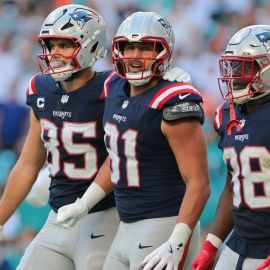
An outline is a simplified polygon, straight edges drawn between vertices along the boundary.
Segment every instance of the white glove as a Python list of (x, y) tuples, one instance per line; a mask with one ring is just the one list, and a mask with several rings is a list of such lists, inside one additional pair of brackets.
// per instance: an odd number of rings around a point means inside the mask
[(175, 227), (168, 241), (163, 244), (151, 253), (147, 255), (141, 265), (140, 269), (147, 270), (160, 270), (164, 268), (164, 267), (168, 270), (178, 270), (178, 267), (183, 255), (185, 245), (189, 238), (191, 233), (189, 226), (183, 223), (178, 223)]
[(174, 81), (186, 83), (192, 83), (190, 74), (185, 71), (182, 69), (178, 67), (175, 67), (171, 69), (166, 71), (163, 76), (163, 79), (172, 82)]
[(61, 225), (61, 226), (65, 228), (69, 228), (75, 225), (77, 221), (83, 217), (88, 214), (88, 207), (84, 204), (82, 200), (78, 198), (74, 203), (67, 205), (64, 206), (58, 209), (57, 219), (57, 223)]
[(97, 184), (94, 181), (89, 187), (84, 194), (81, 199), (79, 197), (74, 203), (67, 205), (66, 205), (58, 209), (57, 219), (57, 223), (61, 225), (61, 226), (65, 228), (69, 228), (75, 225), (77, 221), (86, 215), (87, 215), (89, 210), (101, 200), (105, 197), (105, 193), (103, 189)]
[(145, 265), (142, 270), (154, 270), (163, 269), (163, 267), (166, 267), (166, 270), (178, 270), (178, 266), (183, 254), (184, 249), (184, 245), (178, 248), (175, 244), (176, 243), (170, 243), (170, 241), (167, 241), (158, 248), (148, 255), (144, 260), (142, 264)]
[(4, 240), (3, 239), (3, 227), (5, 226), (1, 225), (0, 226), (0, 241)]

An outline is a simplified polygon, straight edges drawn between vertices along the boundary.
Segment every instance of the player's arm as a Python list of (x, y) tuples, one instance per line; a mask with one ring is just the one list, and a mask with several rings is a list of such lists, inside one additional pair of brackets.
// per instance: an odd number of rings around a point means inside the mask
[(77, 221), (83, 217), (88, 214), (89, 210), (93, 207), (99, 202), (108, 194), (113, 191), (113, 185), (111, 181), (110, 160), (108, 156), (99, 170), (97, 175), (93, 183), (91, 184), (82, 197), (77, 199), (74, 203), (66, 205), (58, 209), (57, 219), (57, 223), (61, 225), (62, 227), (69, 228), (75, 225)]
[(146, 257), (142, 264), (144, 270), (148, 270), (155, 266), (155, 268), (162, 269), (164, 265), (173, 266), (173, 270), (177, 268), (182, 257), (184, 248), (191, 235), (193, 229), (197, 223), (210, 194), (210, 187), (208, 169), (207, 154), (206, 139), (203, 130), (199, 121), (191, 118), (174, 122), (162, 121), (161, 128), (168, 141), (175, 156), (181, 174), (186, 184), (186, 190), (179, 212), (176, 225), (172, 233), (167, 242), (162, 245)]
[(232, 209), (233, 205), (233, 191), (231, 185), (231, 177), (229, 173), (227, 175), (227, 180), (223, 191), (219, 200), (218, 206), (216, 212), (213, 224), (211, 227), (210, 232), (207, 236), (206, 240), (203, 245), (202, 249), (198, 256), (194, 259), (192, 266), (192, 270), (203, 270), (212, 269), (215, 261), (216, 255), (220, 246), (225, 239), (231, 231), (233, 227)]
[(161, 126), (163, 133), (166, 137), (170, 145), (175, 157), (183, 179), (186, 185), (186, 190), (179, 212), (177, 223), (181, 222), (187, 224), (192, 229), (194, 228), (198, 221), (204, 207), (204, 206), (208, 199), (210, 194), (210, 186), (208, 170), (207, 152), (206, 139), (203, 130), (199, 121), (187, 119), (175, 123), (171, 123), (163, 121)]
[(30, 118), (30, 126), (28, 134), (23, 148), (19, 158), (12, 170), (8, 178), (4, 193), (0, 201), (0, 225), (4, 225), (28, 194), (37, 178), (38, 174), (40, 170), (43, 166), (46, 159), (46, 152), (43, 143), (41, 139), (41, 129), (39, 120), (35, 116), (31, 109)]

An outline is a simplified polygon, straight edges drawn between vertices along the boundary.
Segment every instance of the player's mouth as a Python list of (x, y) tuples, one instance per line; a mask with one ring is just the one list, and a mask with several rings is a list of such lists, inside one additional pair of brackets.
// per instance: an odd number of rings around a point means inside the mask
[(51, 62), (51, 67), (54, 69), (61, 69), (65, 67), (66, 65), (67, 64), (63, 61), (57, 60)]
[(246, 88), (249, 82), (247, 80), (243, 79), (236, 79), (234, 80), (233, 81), (233, 90), (235, 91), (242, 90)]
[(143, 72), (144, 70), (144, 65), (141, 63), (130, 63), (129, 66), (129, 71), (130, 73), (134, 73)]

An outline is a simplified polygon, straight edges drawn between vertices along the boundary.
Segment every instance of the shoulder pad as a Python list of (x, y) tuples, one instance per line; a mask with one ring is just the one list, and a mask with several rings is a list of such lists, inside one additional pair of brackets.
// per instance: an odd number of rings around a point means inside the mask
[(167, 122), (172, 122), (183, 119), (191, 118), (195, 118), (199, 120), (202, 125), (204, 122), (204, 112), (200, 104), (190, 101), (186, 101), (188, 102), (183, 102), (175, 104), (171, 106), (166, 107), (163, 111), (163, 119)]
[(181, 103), (185, 101), (192, 101), (198, 103), (204, 102), (203, 101), (203, 99), (199, 91), (193, 86), (189, 84), (183, 83), (171, 83), (171, 84), (164, 87), (159, 90), (152, 99), (148, 105), (150, 107), (154, 109), (162, 109), (165, 107), (173, 105), (177, 103)]

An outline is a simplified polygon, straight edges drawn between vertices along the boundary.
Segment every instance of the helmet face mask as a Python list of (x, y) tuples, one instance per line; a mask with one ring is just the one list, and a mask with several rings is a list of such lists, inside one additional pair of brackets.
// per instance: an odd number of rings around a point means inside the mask
[(74, 39), (70, 38), (56, 38), (55, 40), (63, 41), (70, 44), (70, 46), (74, 48), (72, 55), (67, 55), (55, 53), (51, 52), (50, 44), (50, 40), (55, 39), (51, 36), (46, 39), (45, 37), (39, 41), (43, 51), (43, 53), (38, 55), (38, 59), (39, 65), (41, 70), (44, 75), (52, 75), (57, 81), (57, 77), (60, 73), (63, 79), (67, 73), (66, 79), (69, 78), (73, 71), (81, 70), (81, 67), (77, 60), (78, 54), (82, 46)]
[[(261, 69), (256, 60), (256, 57), (248, 57), (226, 56), (222, 56), (219, 62), (220, 68), (220, 75), (221, 75), (218, 79), (219, 87), (223, 98), (228, 99), (232, 98), (237, 103), (243, 103), (248, 101), (254, 95), (262, 90), (264, 86), (264, 84), (260, 77), (260, 69)], [(253, 83), (257, 83), (258, 87), (254, 90)]]
[[(85, 6), (73, 4), (57, 8), (46, 18), (42, 26), (40, 34), (38, 38), (42, 49), (42, 54), (38, 54), (38, 60), (42, 73), (47, 75), (50, 74), (57, 81), (61, 81), (69, 79), (72, 75), (72, 74), (84, 69), (91, 67), (100, 58), (105, 57), (107, 49), (106, 48), (106, 26), (102, 17), (93, 10)], [(50, 39), (65, 39), (74, 44), (74, 52), (72, 56), (66, 56), (58, 54), (52, 54), (50, 48)], [(52, 59), (57, 56), (60, 57), (64, 57), (70, 63), (62, 66), (60, 64), (55, 68)]]
[(220, 76), (218, 79), (219, 88), (223, 98), (228, 100), (232, 99), (235, 103), (242, 104), (252, 100), (261, 98), (270, 93), (270, 47), (266, 47), (266, 41), (261, 39), (263, 35), (267, 36), (269, 40), (267, 42), (270, 42), (270, 26), (264, 25), (256, 25), (244, 28), (235, 34), (230, 41), (224, 53), (221, 57), (219, 62), (220, 72)]
[[(123, 21), (118, 30), (112, 44), (112, 59), (114, 66), (117, 75), (123, 78), (133, 85), (138, 86), (146, 84), (154, 77), (162, 76), (169, 67), (174, 44), (174, 34), (169, 23), (157, 14), (150, 12), (136, 12)], [(147, 47), (147, 46), (151, 47), (151, 51), (149, 48), (141, 51), (145, 51), (140, 56), (136, 55), (127, 55), (123, 49), (133, 44), (138, 44), (138, 46)], [(137, 68), (130, 68), (132, 61)]]
[[(147, 37), (143, 38), (140, 42), (130, 42), (124, 37), (116, 37), (113, 42), (113, 48), (118, 52), (113, 54), (113, 62), (116, 68), (116, 71), (119, 76), (131, 82), (132, 84), (139, 85), (143, 82), (149, 81), (152, 77), (156, 77), (161, 76), (164, 72), (164, 60), (170, 57), (169, 50), (165, 40), (163, 39), (152, 37)], [(126, 52), (128, 47), (133, 47), (137, 46), (141, 47), (145, 51), (144, 55), (139, 57), (135, 56), (127, 56)], [(136, 68), (132, 68), (132, 63), (135, 63), (138, 67), (136, 72)]]

